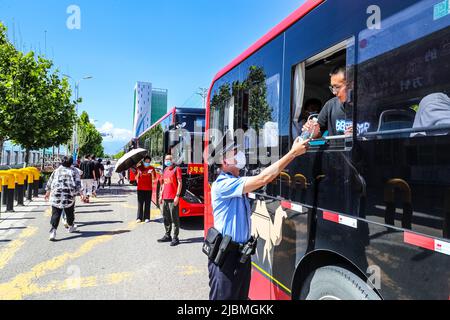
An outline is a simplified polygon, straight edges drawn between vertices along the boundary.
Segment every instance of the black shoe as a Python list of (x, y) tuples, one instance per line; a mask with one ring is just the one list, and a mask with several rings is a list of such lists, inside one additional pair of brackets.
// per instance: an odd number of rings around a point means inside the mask
[(171, 243), (170, 246), (172, 247), (177, 246), (181, 243), (180, 242), (178, 238), (174, 238)]
[(172, 237), (167, 235), (164, 236), (164, 237), (156, 241), (160, 242), (158, 243), (162, 243), (171, 242), (172, 241)]

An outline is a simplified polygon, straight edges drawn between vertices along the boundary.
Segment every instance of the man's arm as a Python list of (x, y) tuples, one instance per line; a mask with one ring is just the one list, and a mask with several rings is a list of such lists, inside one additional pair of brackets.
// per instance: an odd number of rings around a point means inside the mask
[(267, 168), (260, 174), (256, 176), (248, 178), (245, 183), (244, 188), (243, 195), (257, 190), (266, 185), (267, 185), (277, 178), (280, 174), (293, 160), (302, 155), (306, 153), (310, 140), (304, 141), (302, 142), (297, 138), (292, 148), (287, 155), (286, 155), (274, 164)]
[(177, 171), (177, 176), (178, 186), (176, 196), (174, 203), (176, 205), (178, 205), (180, 196), (181, 195), (182, 187), (182, 182), (181, 169), (178, 168)]

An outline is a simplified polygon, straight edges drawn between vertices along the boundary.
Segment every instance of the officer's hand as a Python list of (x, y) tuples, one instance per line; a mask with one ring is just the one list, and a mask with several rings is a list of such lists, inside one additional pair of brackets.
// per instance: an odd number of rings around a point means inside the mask
[(303, 141), (299, 138), (297, 138), (294, 143), (292, 148), (291, 151), (296, 157), (303, 155), (307, 152), (309, 148), (309, 144), (310, 140)]
[(174, 201), (174, 205), (177, 206), (178, 206), (179, 202), (179, 197), (175, 197)]

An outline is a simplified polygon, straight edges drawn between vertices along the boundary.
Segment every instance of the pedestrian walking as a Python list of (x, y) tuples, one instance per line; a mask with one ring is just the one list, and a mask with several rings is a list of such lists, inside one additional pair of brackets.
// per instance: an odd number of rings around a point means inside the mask
[(100, 157), (97, 161), (95, 155), (92, 155), (92, 160), (94, 164), (95, 178), (94, 177), (93, 188), (93, 197), (97, 197), (97, 191), (100, 189), (101, 185), (100, 181), (103, 176), (104, 172), (104, 167), (102, 163), (103, 160)]
[(125, 176), (124, 172), (119, 172), (118, 175), (119, 175), (119, 179), (118, 184), (120, 185), (124, 185), (125, 183), (124, 178), (125, 180)]
[(214, 228), (209, 229), (204, 247), (213, 248), (214, 239), (219, 239), (220, 251), (205, 250), (209, 258), (208, 266), (210, 283), (210, 300), (248, 300), (251, 276), (251, 255), (256, 251), (256, 240), (251, 235), (251, 209), (247, 194), (255, 191), (270, 183), (277, 178), (280, 174), (293, 160), (302, 155), (307, 151), (309, 140), (304, 142), (297, 139), (289, 153), (280, 160), (263, 171), (259, 175), (251, 177), (240, 177), (240, 173), (246, 166), (246, 155), (233, 143), (225, 146), (221, 166), (221, 172), (211, 189), (211, 196), (214, 219)]
[[(171, 246), (177, 246), (179, 243), (179, 239), (180, 221), (178, 208), (179, 204), (182, 187), (182, 173), (180, 168), (174, 165), (172, 156), (168, 154), (165, 158), (165, 164), (166, 168), (163, 174), (163, 182), (161, 188), (159, 201), (163, 208), (163, 214), (165, 230), (166, 232), (163, 238), (159, 239), (158, 242), (162, 243), (167, 242), (171, 242)], [(174, 226), (174, 238), (171, 237), (172, 225)]]
[(81, 181), (77, 171), (73, 167), (72, 169), (73, 160), (67, 157), (63, 157), (61, 166), (54, 171), (49, 179), (46, 189), (47, 192), (45, 196), (45, 200), (50, 202), (52, 209), (50, 241), (55, 241), (56, 237), (56, 232), (63, 212), (65, 213), (68, 225), (69, 225), (69, 233), (72, 233), (76, 231), (75, 220), (75, 199), (81, 188)]
[(81, 162), (80, 168), (83, 173), (81, 180), (83, 192), (82, 197), (82, 201), (86, 203), (90, 203), (90, 198), (92, 195), (93, 188), (93, 184), (95, 177), (94, 163), (91, 160), (91, 156), (87, 155), (82, 163)]
[[(80, 188), (79, 193), (80, 197), (82, 195), (81, 178), (81, 177), (83, 173), (79, 168), (80, 161), (78, 160), (72, 165), (72, 169), (75, 171), (76, 177), (76, 181), (79, 181), (80, 183)], [(70, 227), (68, 221), (67, 223), (67, 218), (64, 210), (61, 217), (62, 218), (64, 227), (67, 229), (71, 228)], [(75, 199), (75, 203), (76, 205), (76, 201)], [(73, 158), (72, 161), (73, 163)]]
[(154, 167), (151, 166), (151, 159), (148, 155), (136, 168), (137, 176), (136, 174), (137, 182), (137, 191), (138, 203), (137, 222), (139, 223), (143, 222), (148, 223), (150, 222), (151, 213), (152, 185), (155, 178), (156, 180), (156, 175)]
[(104, 177), (103, 188), (107, 187), (106, 186), (107, 183), (108, 185), (108, 187), (111, 188), (111, 181), (114, 170), (114, 166), (113, 165), (112, 166), (110, 161), (107, 161), (107, 162), (104, 168)]

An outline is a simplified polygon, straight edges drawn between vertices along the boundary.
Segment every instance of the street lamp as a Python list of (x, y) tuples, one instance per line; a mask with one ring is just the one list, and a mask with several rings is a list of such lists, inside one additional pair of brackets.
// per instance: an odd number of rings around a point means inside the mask
[[(91, 76), (86, 76), (82, 78), (83, 79), (77, 81), (73, 79), (70, 75), (65, 74), (62, 76), (64, 76), (71, 79), (75, 84), (76, 110), (76, 114), (78, 118), (78, 110), (79, 90), (79, 86), (81, 81), (84, 80), (89, 80), (94, 78)], [(73, 143), (73, 160), (76, 161), (77, 159), (78, 139), (78, 123), (76, 123), (74, 128)]]

